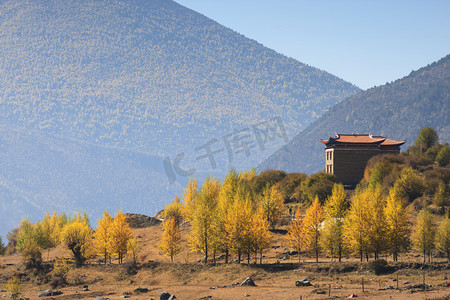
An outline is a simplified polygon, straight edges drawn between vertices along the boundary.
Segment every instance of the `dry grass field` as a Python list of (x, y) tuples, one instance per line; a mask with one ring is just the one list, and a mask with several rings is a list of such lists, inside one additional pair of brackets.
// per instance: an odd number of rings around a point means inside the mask
[[(216, 264), (203, 264), (201, 255), (189, 251), (186, 240), (189, 227), (182, 226), (184, 250), (175, 258), (175, 262), (171, 263), (169, 258), (162, 256), (157, 246), (162, 232), (160, 226), (132, 230), (142, 246), (138, 256), (138, 264), (135, 268), (128, 260), (121, 266), (114, 260), (111, 264), (103, 265), (98, 260), (91, 260), (83, 267), (70, 269), (67, 278), (68, 285), (53, 288), (63, 293), (57, 296), (45, 297), (49, 299), (95, 299), (98, 295), (112, 299), (122, 299), (125, 295), (132, 299), (159, 299), (159, 293), (166, 291), (180, 299), (343, 299), (353, 294), (362, 299), (450, 299), (450, 290), (447, 286), (450, 274), (450, 268), (445, 258), (435, 258), (430, 264), (422, 265), (422, 257), (415, 252), (400, 257), (399, 263), (394, 263), (388, 258), (389, 267), (384, 275), (376, 275), (370, 263), (360, 263), (355, 257), (345, 257), (341, 263), (331, 261), (323, 256), (318, 264), (312, 258), (302, 254), (300, 265), (297, 255), (289, 256), (282, 230), (273, 233), (273, 247), (265, 253), (263, 265), (242, 263), (238, 264), (233, 256), (232, 264), (224, 264), (224, 259), (219, 259)], [(6, 296), (5, 285), (10, 276), (17, 275), (22, 278), (22, 297), (37, 299), (39, 291), (50, 289), (53, 271), (45, 274), (26, 269), (21, 254), (0, 257), (0, 298)], [(70, 255), (62, 245), (42, 253), (45, 264), (59, 257)], [(250, 276), (255, 281), (256, 287), (235, 285)], [(295, 281), (307, 278), (313, 285), (308, 287), (295, 287)], [(425, 284), (432, 286), (425, 291), (420, 287), (410, 288), (422, 282), (425, 273)], [(135, 288), (146, 288), (149, 292), (141, 293), (135, 292)], [(83, 291), (83, 285), (88, 285), (89, 291)], [(361, 290), (364, 279), (364, 292)]]

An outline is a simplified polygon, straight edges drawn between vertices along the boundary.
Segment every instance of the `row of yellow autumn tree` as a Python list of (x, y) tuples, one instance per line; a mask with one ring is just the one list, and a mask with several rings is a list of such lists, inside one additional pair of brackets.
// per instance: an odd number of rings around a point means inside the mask
[(98, 219), (98, 224), (95, 230), (91, 229), (87, 215), (78, 213), (75, 217), (69, 218), (64, 214), (58, 215), (54, 212), (51, 216), (48, 212), (40, 222), (32, 223), (26, 219), (22, 220), (19, 227), (13, 232), (17, 249), (23, 252), (26, 261), (37, 267), (42, 257), (42, 251), (61, 244), (65, 244), (74, 256), (77, 267), (81, 265), (89, 258), (97, 254), (102, 256), (105, 263), (112, 257), (116, 257), (120, 264), (127, 254), (134, 258), (138, 247), (136, 240), (131, 233), (131, 229), (122, 211), (117, 211), (113, 219), (110, 215), (109, 212), (105, 210), (102, 217)]
[[(394, 186), (386, 196), (381, 186), (370, 184), (364, 188), (358, 188), (349, 200), (341, 184), (335, 184), (331, 194), (321, 205), (318, 196), (305, 211), (298, 209), (291, 223), (286, 237), (288, 244), (298, 252), (310, 252), (318, 260), (319, 255), (324, 252), (341, 260), (343, 253), (354, 253), (367, 258), (373, 254), (375, 260), (382, 253), (391, 253), (396, 262), (399, 253), (408, 251), (412, 245), (424, 254), (424, 259), (436, 248), (450, 256), (450, 222), (448, 214), (438, 227), (434, 221), (434, 217), (429, 210), (423, 209), (419, 214), (416, 222), (413, 227), (405, 207), (405, 200)], [(286, 210), (283, 197), (276, 185), (267, 184), (260, 193), (256, 193), (248, 183), (254, 176), (254, 172), (243, 172), (238, 174), (232, 169), (223, 182), (213, 178), (207, 178), (199, 189), (195, 179), (191, 179), (184, 192), (182, 200), (177, 198), (164, 209), (163, 235), (159, 246), (162, 252), (173, 259), (182, 249), (180, 226), (183, 222), (190, 222), (189, 245), (191, 250), (204, 254), (206, 263), (211, 256), (214, 262), (217, 254), (224, 254), (227, 263), (231, 254), (236, 255), (240, 263), (243, 254), (250, 262), (251, 254), (262, 263), (263, 251), (271, 246), (271, 235), (268, 228), (274, 229), (280, 217)], [(79, 214), (72, 218), (68, 218), (64, 215), (46, 214), (42, 221), (33, 224), (27, 220), (23, 220), (13, 234), (17, 243), (17, 249), (22, 250), (29, 262), (36, 265), (41, 258), (42, 250), (64, 243), (72, 253), (78, 266), (83, 264), (88, 257), (100, 255), (105, 263), (114, 256), (121, 264), (124, 257), (129, 256), (135, 260), (139, 245), (134, 237), (123, 213), (119, 210), (113, 218), (105, 210), (95, 229), (91, 229), (86, 215)]]
[(232, 169), (222, 184), (219, 180), (212, 178), (207, 178), (199, 190), (195, 179), (191, 179), (186, 188), (183, 197), (184, 205), (178, 198), (165, 208), (165, 220), (163, 224), (163, 234), (160, 246), (161, 250), (172, 258), (181, 251), (179, 226), (182, 221), (188, 221), (190, 225), (189, 245), (192, 250), (203, 254), (206, 263), (211, 254), (214, 262), (218, 253), (224, 253), (226, 262), (228, 262), (229, 253), (236, 254), (240, 263), (243, 254), (250, 262), (250, 255), (255, 254), (255, 261), (259, 255), (261, 262), (263, 250), (270, 246), (271, 236), (269, 232), (269, 226), (274, 227), (277, 220), (284, 211), (283, 197), (275, 187), (267, 186), (259, 197), (254, 197), (248, 187), (244, 183), (247, 173), (238, 174)]
[[(317, 261), (320, 253), (325, 252), (330, 256), (340, 259), (344, 253), (358, 254), (361, 260), (372, 255), (377, 260), (382, 252), (391, 254), (396, 262), (400, 253), (408, 251), (412, 246), (426, 257), (431, 255), (431, 251), (436, 248), (450, 256), (450, 221), (447, 215), (438, 228), (434, 221), (434, 217), (428, 209), (424, 209), (419, 213), (416, 224), (412, 226), (405, 206), (406, 202), (397, 189), (392, 188), (387, 196), (383, 192), (381, 185), (369, 185), (365, 188), (358, 188), (349, 200), (342, 184), (335, 184), (332, 193), (322, 206), (317, 197), (305, 212), (298, 209), (292, 221), (286, 238), (289, 245), (299, 253), (305, 251), (314, 255)], [(172, 258), (181, 251), (179, 224), (184, 221), (190, 222), (189, 246), (191, 250), (204, 254), (206, 262), (211, 253), (215, 262), (216, 254), (223, 253), (227, 263), (230, 252), (236, 254), (240, 262), (242, 255), (246, 255), (249, 262), (251, 253), (262, 258), (263, 251), (270, 246), (271, 237), (268, 226), (274, 227), (278, 219), (285, 210), (282, 196), (275, 186), (266, 186), (261, 195), (256, 195), (245, 185), (247, 173), (236, 174), (232, 169), (222, 184), (217, 179), (207, 178), (201, 188), (197, 187), (195, 178), (188, 183), (183, 196), (183, 204), (178, 198), (165, 208), (165, 218), (161, 247), (161, 251)]]

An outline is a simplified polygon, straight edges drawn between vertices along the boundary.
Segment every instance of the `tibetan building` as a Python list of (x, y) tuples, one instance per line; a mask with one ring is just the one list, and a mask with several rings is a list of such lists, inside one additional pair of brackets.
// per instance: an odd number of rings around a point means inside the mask
[(342, 183), (346, 186), (350, 186), (354, 187), (364, 177), (364, 170), (369, 159), (376, 155), (390, 153), (396, 154), (400, 153), (400, 147), (406, 141), (394, 141), (381, 136), (374, 136), (370, 134), (335, 134), (337, 135), (326, 140), (320, 140), (326, 147), (325, 152), (326, 156), (325, 171), (335, 175), (337, 181)]

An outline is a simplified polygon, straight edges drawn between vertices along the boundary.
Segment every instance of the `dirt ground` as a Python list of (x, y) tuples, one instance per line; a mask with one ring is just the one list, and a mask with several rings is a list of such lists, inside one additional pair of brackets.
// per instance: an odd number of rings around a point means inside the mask
[[(161, 235), (161, 229), (158, 225), (146, 228), (133, 229), (134, 234), (143, 246), (138, 256), (138, 266), (134, 268), (129, 260), (120, 266), (115, 260), (110, 264), (104, 265), (97, 259), (80, 268), (72, 268), (67, 275), (68, 284), (54, 288), (53, 291), (62, 291), (61, 295), (38, 299), (95, 299), (98, 295), (112, 299), (121, 299), (125, 294), (131, 299), (159, 299), (159, 293), (166, 291), (180, 299), (344, 299), (353, 294), (362, 299), (450, 299), (450, 290), (447, 286), (450, 281), (450, 267), (445, 258), (434, 258), (431, 263), (423, 265), (421, 256), (415, 252), (400, 256), (399, 263), (394, 263), (388, 258), (389, 265), (383, 275), (376, 275), (370, 263), (360, 263), (355, 257), (344, 257), (341, 263), (331, 262), (329, 258), (321, 257), (319, 263), (315, 263), (312, 258), (302, 254), (300, 265), (298, 261), (298, 255), (290, 255), (284, 239), (283, 230), (273, 233), (273, 247), (264, 254), (263, 265), (256, 264), (237, 263), (234, 256), (231, 264), (224, 264), (223, 258), (214, 263), (203, 264), (201, 255), (190, 252), (187, 246), (187, 227), (182, 227), (184, 249), (171, 264), (169, 258), (162, 256), (157, 246)], [(37, 299), (38, 292), (51, 288), (53, 271), (46, 273), (26, 269), (21, 254), (0, 257), (0, 298), (6, 297), (5, 286), (8, 279), (15, 275), (21, 277), (22, 285), (22, 297)], [(51, 266), (51, 261), (59, 257), (70, 257), (63, 245), (43, 252), (44, 265)], [(295, 281), (307, 278), (313, 285), (308, 287), (295, 287)], [(237, 286), (243, 281), (250, 276), (257, 286)], [(146, 288), (149, 292), (142, 293), (134, 292), (138, 288)], [(421, 285), (425, 274), (426, 291)], [(83, 291), (83, 285), (88, 285), (88, 291)]]

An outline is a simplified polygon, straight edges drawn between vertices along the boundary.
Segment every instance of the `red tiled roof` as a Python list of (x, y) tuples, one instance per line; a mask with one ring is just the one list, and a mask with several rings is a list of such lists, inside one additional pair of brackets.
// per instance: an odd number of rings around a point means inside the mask
[(385, 141), (382, 142), (381, 145), (389, 146), (390, 145), (399, 145), (399, 146), (403, 145), (406, 141), (399, 141), (391, 140), (386, 138)]
[(370, 144), (393, 145), (401, 145), (405, 143), (405, 141), (397, 141), (391, 140), (381, 136), (373, 136), (369, 134), (337, 134), (336, 137), (331, 137), (326, 140), (319, 140), (324, 144), (334, 143), (339, 144), (339, 143), (354, 144)]

